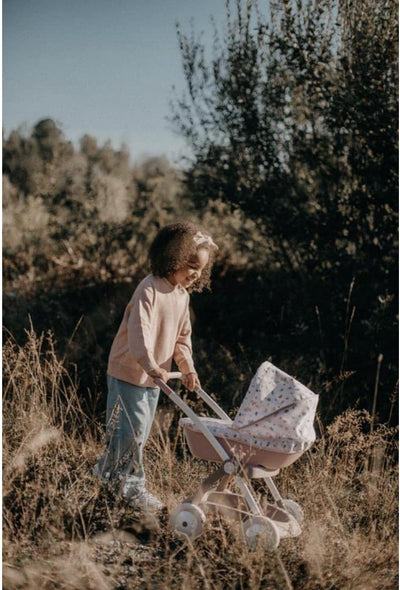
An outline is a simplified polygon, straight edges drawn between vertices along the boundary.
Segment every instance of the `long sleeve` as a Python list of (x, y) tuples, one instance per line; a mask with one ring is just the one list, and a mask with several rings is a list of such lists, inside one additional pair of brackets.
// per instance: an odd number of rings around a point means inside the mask
[(154, 358), (152, 331), (153, 303), (154, 295), (151, 289), (144, 289), (141, 296), (134, 299), (129, 315), (128, 322), (128, 347), (132, 355), (141, 366), (147, 372), (153, 369), (157, 369), (158, 365)]
[(174, 359), (180, 370), (184, 373), (196, 372), (194, 366), (192, 356), (191, 331), (191, 326), (189, 310), (189, 306), (187, 306), (186, 311), (179, 334), (176, 341), (174, 352)]

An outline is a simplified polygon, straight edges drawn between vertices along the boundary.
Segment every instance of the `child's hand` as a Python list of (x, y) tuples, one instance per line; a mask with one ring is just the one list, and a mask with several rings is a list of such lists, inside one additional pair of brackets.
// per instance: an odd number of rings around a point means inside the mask
[(185, 387), (190, 391), (193, 391), (199, 387), (200, 387), (200, 383), (198, 377), (196, 373), (190, 372), (192, 373), (184, 374), (182, 377), (182, 382)]
[(168, 381), (169, 377), (168, 372), (161, 368), (157, 368), (159, 369), (154, 369), (148, 372), (148, 375), (154, 378), (158, 378), (165, 382), (165, 383)]

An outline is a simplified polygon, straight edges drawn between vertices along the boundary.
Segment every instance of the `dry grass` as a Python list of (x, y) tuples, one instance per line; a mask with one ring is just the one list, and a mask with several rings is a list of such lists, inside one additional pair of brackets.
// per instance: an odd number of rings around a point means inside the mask
[[(261, 548), (251, 554), (242, 543), (235, 525), (219, 519), (209, 520), (201, 537), (192, 544), (175, 539), (167, 527), (167, 517), (144, 519), (130, 509), (110, 490), (103, 489), (91, 473), (91, 468), (102, 448), (104, 429), (84, 413), (77, 395), (77, 383), (56, 356), (51, 335), (37, 337), (32, 329), (23, 348), (8, 338), (4, 346), (3, 453), (3, 587), (7, 589), (46, 589), (85, 590), (177, 588), (206, 589), (294, 589), (389, 590), (397, 587), (397, 475), (395, 459), (395, 432), (382, 424), (371, 429), (370, 415), (351, 409), (325, 428), (320, 424), (321, 434), (314, 448), (275, 479), (283, 497), (291, 497), (300, 503), (305, 513), (304, 531), (299, 538), (282, 540), (278, 550), (267, 555)], [(178, 412), (173, 408), (161, 407), (152, 434), (146, 455), (149, 488), (172, 508), (192, 490), (211, 466), (191, 457), (176, 426)]]

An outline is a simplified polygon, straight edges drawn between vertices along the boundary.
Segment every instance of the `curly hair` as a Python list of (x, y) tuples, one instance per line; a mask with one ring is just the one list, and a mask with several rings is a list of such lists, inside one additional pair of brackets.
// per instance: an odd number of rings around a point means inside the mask
[(203, 247), (209, 251), (209, 260), (200, 277), (188, 290), (191, 292), (200, 292), (205, 288), (210, 289), (210, 277), (212, 268), (214, 261), (214, 254), (213, 249), (206, 244), (196, 245), (194, 238), (199, 231), (208, 236), (209, 234), (194, 224), (189, 222), (177, 222), (165, 226), (159, 231), (149, 249), (149, 256), (150, 264), (153, 275), (165, 278), (188, 265), (189, 262), (196, 258), (198, 249)]

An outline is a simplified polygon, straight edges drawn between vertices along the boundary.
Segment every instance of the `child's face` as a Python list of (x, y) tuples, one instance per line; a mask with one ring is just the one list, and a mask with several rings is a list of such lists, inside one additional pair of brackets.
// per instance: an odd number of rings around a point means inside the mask
[(203, 270), (209, 262), (209, 250), (202, 248), (197, 251), (196, 256), (188, 262), (187, 266), (178, 270), (167, 277), (169, 281), (174, 285), (179, 284), (185, 288), (191, 287), (200, 277)]

